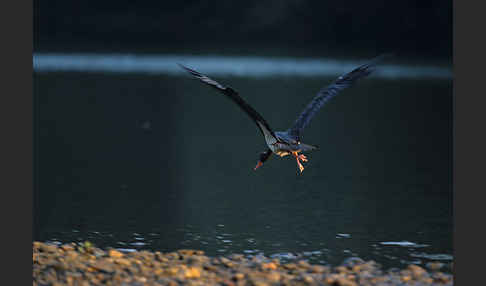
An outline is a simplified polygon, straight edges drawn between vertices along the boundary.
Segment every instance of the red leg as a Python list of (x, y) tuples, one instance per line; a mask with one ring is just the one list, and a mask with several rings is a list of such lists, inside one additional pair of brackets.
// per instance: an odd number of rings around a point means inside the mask
[(298, 155), (300, 160), (303, 162), (307, 162), (308, 161), (307, 157), (303, 154), (300, 154)]
[[(304, 169), (303, 165), (301, 164), (299, 159), (301, 159), (301, 158), (300, 154), (299, 156), (297, 152), (293, 152), (291, 153), (295, 156), (300, 172), (302, 173)], [(304, 155), (304, 157), (307, 162), (307, 159), (305, 157)]]

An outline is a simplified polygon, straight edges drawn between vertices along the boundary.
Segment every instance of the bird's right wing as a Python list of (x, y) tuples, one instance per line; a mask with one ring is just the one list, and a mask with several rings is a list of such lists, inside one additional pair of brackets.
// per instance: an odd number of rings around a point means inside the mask
[(240, 97), (238, 93), (230, 87), (226, 87), (204, 75), (200, 73), (181, 64), (179, 66), (204, 83), (216, 89), (225, 95), (238, 105), (257, 125), (260, 130), (266, 139), (267, 143), (271, 143), (277, 140), (275, 135), (269, 125), (261, 115)]
[(340, 92), (342, 90), (349, 87), (359, 79), (368, 75), (373, 71), (376, 64), (385, 57), (391, 56), (391, 54), (384, 54), (373, 59), (369, 62), (360, 66), (336, 79), (332, 84), (320, 90), (318, 93), (306, 107), (291, 127), (287, 130), (288, 134), (298, 141), (300, 141), (303, 129), (309, 124), (311, 120), (325, 103)]

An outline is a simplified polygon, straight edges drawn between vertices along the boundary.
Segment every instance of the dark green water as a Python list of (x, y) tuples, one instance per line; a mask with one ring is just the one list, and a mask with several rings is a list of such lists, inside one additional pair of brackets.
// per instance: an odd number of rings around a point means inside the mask
[[(237, 253), (274, 255), (282, 258), (302, 255), (313, 262), (337, 264), (350, 255), (375, 260), (388, 268), (413, 263), (424, 264), (430, 260), (441, 259), (448, 262), (452, 257), (452, 82), (448, 80), (392, 80), (366, 79), (337, 97), (324, 107), (305, 132), (303, 142), (320, 146), (320, 150), (308, 154), (309, 161), (303, 174), (299, 176), (294, 159), (273, 157), (258, 171), (253, 171), (259, 153), (267, 147), (253, 122), (226, 98), (189, 77), (64, 73), (34, 74), (35, 120), (35, 240), (64, 242), (91, 240), (96, 246), (167, 251), (183, 248), (201, 249), (210, 255)], [(264, 116), (274, 130), (286, 129), (317, 91), (335, 78), (275, 78), (260, 79), (240, 78), (217, 78), (233, 87)]]

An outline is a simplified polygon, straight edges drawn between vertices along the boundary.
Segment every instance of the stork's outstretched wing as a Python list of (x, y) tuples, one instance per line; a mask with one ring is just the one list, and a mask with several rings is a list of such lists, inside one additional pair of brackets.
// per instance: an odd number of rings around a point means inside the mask
[(230, 87), (226, 87), (204, 75), (200, 73), (181, 64), (178, 65), (204, 83), (216, 89), (225, 95), (238, 105), (257, 125), (267, 141), (267, 142), (271, 142), (276, 140), (275, 135), (269, 125), (261, 115), (240, 97), (238, 93)]
[(356, 68), (350, 72), (341, 76), (330, 85), (321, 89), (318, 93), (306, 107), (291, 127), (287, 131), (288, 134), (298, 141), (300, 141), (303, 129), (307, 126), (323, 105), (342, 90), (349, 87), (359, 79), (369, 75), (374, 69), (377, 63), (386, 57), (391, 56), (391, 54), (384, 54), (373, 59), (369, 62)]

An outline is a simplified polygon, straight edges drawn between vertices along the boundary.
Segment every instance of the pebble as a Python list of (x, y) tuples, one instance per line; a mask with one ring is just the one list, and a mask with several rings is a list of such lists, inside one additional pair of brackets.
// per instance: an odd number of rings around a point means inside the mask
[(432, 277), (433, 279), (433, 281), (441, 282), (442, 283), (446, 283), (453, 279), (449, 275), (445, 275), (444, 273), (437, 272), (439, 273), (434, 273)]
[(417, 279), (418, 278), (419, 278), (426, 274), (426, 270), (419, 266), (412, 264), (413, 265), (409, 265), (408, 268), (412, 273), (412, 276)]
[(310, 275), (306, 275), (303, 277), (303, 281), (307, 283), (309, 283), (309, 284), (314, 282), (314, 280)]
[(186, 270), (185, 271), (185, 275), (184, 273), (185, 278), (199, 278), (201, 276), (201, 272), (198, 268), (192, 267), (191, 267)]
[(53, 253), (57, 251), (58, 249), (59, 248), (55, 245), (45, 244), (41, 244), (39, 248), (40, 252), (48, 252)]
[(412, 279), (410, 275), (404, 275), (406, 276), (402, 276), (401, 279), (403, 282), (407, 282), (411, 280)]
[(296, 269), (297, 269), (297, 265), (293, 263), (288, 263), (283, 266), (284, 268), (289, 270)]
[(444, 265), (443, 263), (437, 262), (430, 262), (426, 264), (426, 267), (433, 271), (439, 271)]
[(266, 269), (275, 270), (277, 269), (277, 265), (275, 263), (271, 262), (269, 263), (263, 263), (261, 266), (261, 267), (264, 271)]
[(266, 278), (271, 282), (274, 283), (279, 282), (281, 278), (281, 274), (280, 274), (277, 272), (274, 271), (270, 272), (267, 276), (266, 274)]
[(75, 248), (73, 244), (65, 244), (61, 246), (61, 250), (62, 249), (65, 251), (70, 251), (75, 250)]
[(329, 267), (318, 265), (312, 265), (309, 270), (311, 271), (309, 272), (316, 273), (326, 273), (330, 271), (329, 268)]
[(242, 273), (237, 273), (233, 276), (234, 280), (240, 280), (244, 279), (245, 275)]
[(346, 273), (348, 272), (348, 268), (344, 266), (340, 266), (336, 267), (336, 270), (340, 273)]
[(409, 265), (403, 269), (385, 272), (373, 261), (365, 261), (359, 258), (348, 259), (338, 266), (311, 264), (304, 260), (293, 263), (280, 264), (279, 260), (261, 256), (256, 259), (237, 254), (217, 257), (209, 257), (199, 250), (183, 249), (169, 253), (142, 251), (123, 253), (114, 249), (104, 251), (93, 246), (66, 244), (60, 246), (33, 241), (33, 285), (125, 285), (129, 286), (144, 285), (171, 285), (214, 286), (218, 285), (237, 286), (265, 286), (280, 285), (284, 286), (325, 285), (343, 286), (372, 285), (431, 285), (452, 286), (454, 281), (451, 274), (439, 272), (443, 265), (427, 264), (432, 273), (417, 265)]
[(347, 267), (352, 268), (357, 265), (364, 264), (365, 262), (364, 260), (358, 257), (352, 257), (345, 259), (342, 265)]
[(127, 259), (122, 258), (118, 258), (114, 260), (115, 263), (123, 266), (129, 266), (131, 265), (131, 261)]
[(123, 257), (123, 253), (120, 252), (116, 250), (111, 249), (108, 253), (110, 257), (115, 258), (119, 258)]

